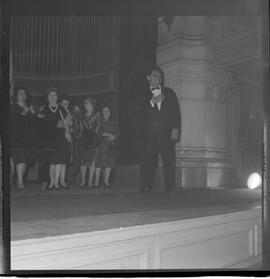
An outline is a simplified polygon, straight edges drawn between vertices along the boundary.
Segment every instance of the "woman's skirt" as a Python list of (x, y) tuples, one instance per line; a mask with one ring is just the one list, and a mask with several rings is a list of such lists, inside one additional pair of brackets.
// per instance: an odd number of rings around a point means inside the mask
[(57, 128), (55, 134), (55, 151), (51, 154), (50, 163), (51, 164), (67, 164), (70, 162), (71, 158), (71, 143), (67, 141), (67, 140), (65, 137), (65, 133), (64, 129), (61, 129)]
[(108, 167), (113, 168), (115, 165), (115, 159), (112, 155), (111, 157), (109, 150), (110, 151), (111, 142), (107, 141), (109, 140), (104, 139), (100, 146), (98, 147), (97, 152), (95, 164), (96, 166), (101, 168)]

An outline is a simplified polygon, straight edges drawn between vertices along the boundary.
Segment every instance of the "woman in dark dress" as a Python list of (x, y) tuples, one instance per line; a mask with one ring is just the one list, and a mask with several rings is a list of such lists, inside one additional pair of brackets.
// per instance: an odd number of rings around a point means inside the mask
[[(33, 158), (31, 158), (33, 154), (32, 150), (28, 147), (21, 147), (23, 148), (16, 149), (12, 149), (11, 152), (11, 157), (13, 161), (14, 167), (14, 171), (16, 170), (17, 181), (16, 183), (18, 188), (20, 189), (24, 189), (24, 176), (26, 171), (27, 163)], [(10, 113), (13, 114), (18, 115), (22, 115), (26, 117), (31, 116), (33, 116), (35, 113), (32, 106), (30, 104), (30, 95), (27, 89), (23, 88), (19, 87), (21, 88), (15, 88), (14, 95), (14, 100), (12, 105), (11, 103)]]
[[(39, 116), (53, 123), (55, 127), (54, 136), (54, 147), (55, 149), (50, 156), (49, 161), (49, 170), (50, 182), (48, 188), (50, 189), (54, 188), (59, 190), (61, 185), (65, 187), (65, 182), (63, 179), (63, 174), (61, 177), (61, 174), (64, 168), (63, 167), (69, 162), (70, 158), (70, 143), (71, 137), (69, 132), (69, 128), (71, 124), (71, 119), (70, 121), (67, 111), (63, 107), (58, 104), (58, 94), (56, 88), (50, 88), (47, 93), (47, 104), (41, 107), (40, 111)], [(43, 185), (43, 190), (47, 189), (47, 185)], [(60, 179), (60, 186), (59, 184), (59, 178)]]
[(102, 110), (101, 133), (102, 138), (101, 145), (98, 147), (96, 159), (96, 172), (95, 176), (96, 180), (94, 184), (99, 185), (100, 174), (102, 169), (104, 169), (103, 175), (103, 181), (106, 187), (110, 187), (109, 181), (111, 170), (115, 164), (115, 159), (113, 154), (110, 154), (110, 150), (116, 139), (118, 135), (118, 129), (116, 124), (111, 117), (111, 113), (109, 107), (104, 107)]
[(86, 174), (88, 166), (89, 168), (89, 172), (88, 187), (93, 187), (92, 183), (93, 177), (95, 173), (95, 167), (94, 163), (96, 154), (96, 149), (98, 145), (99, 141), (100, 119), (100, 113), (95, 111), (96, 103), (95, 99), (89, 97), (84, 100), (84, 113), (82, 114), (81, 125), (80, 149), (81, 171), (81, 182), (80, 187), (85, 186), (86, 180)]

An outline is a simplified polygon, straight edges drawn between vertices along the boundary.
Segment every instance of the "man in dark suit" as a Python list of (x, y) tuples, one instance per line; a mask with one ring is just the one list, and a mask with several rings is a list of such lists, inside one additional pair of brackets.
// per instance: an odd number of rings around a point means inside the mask
[(155, 169), (158, 162), (158, 155), (161, 155), (163, 166), (164, 179), (166, 190), (167, 192), (172, 193), (175, 177), (175, 142), (180, 138), (181, 124), (181, 113), (176, 95), (172, 89), (162, 86), (163, 74), (161, 69), (157, 67), (153, 67), (147, 76), (149, 86), (143, 100), (143, 118), (143, 143), (141, 161), (141, 192), (150, 192), (152, 188), (153, 184)]

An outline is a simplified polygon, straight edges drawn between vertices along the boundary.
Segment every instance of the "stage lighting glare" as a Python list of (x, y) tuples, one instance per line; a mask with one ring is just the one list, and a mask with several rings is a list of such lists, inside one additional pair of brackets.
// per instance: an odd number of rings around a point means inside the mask
[(247, 183), (247, 187), (251, 190), (253, 190), (259, 187), (260, 185), (261, 187), (262, 181), (261, 176), (257, 173), (252, 173), (248, 178)]

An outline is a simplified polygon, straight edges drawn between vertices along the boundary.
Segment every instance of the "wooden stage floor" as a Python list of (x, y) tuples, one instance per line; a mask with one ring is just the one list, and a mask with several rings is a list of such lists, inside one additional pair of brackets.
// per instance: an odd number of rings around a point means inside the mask
[(17, 195), (12, 195), (10, 202), (11, 240), (18, 240), (36, 238), (102, 230), (139, 225), (210, 216), (244, 210), (261, 205), (261, 190), (255, 190), (251, 191), (246, 189), (224, 190), (183, 190), (171, 195), (164, 192), (154, 192), (149, 194), (133, 193), (92, 193), (86, 190), (78, 189), (69, 189), (57, 193), (49, 192), (40, 192), (41, 194), (22, 193)]

